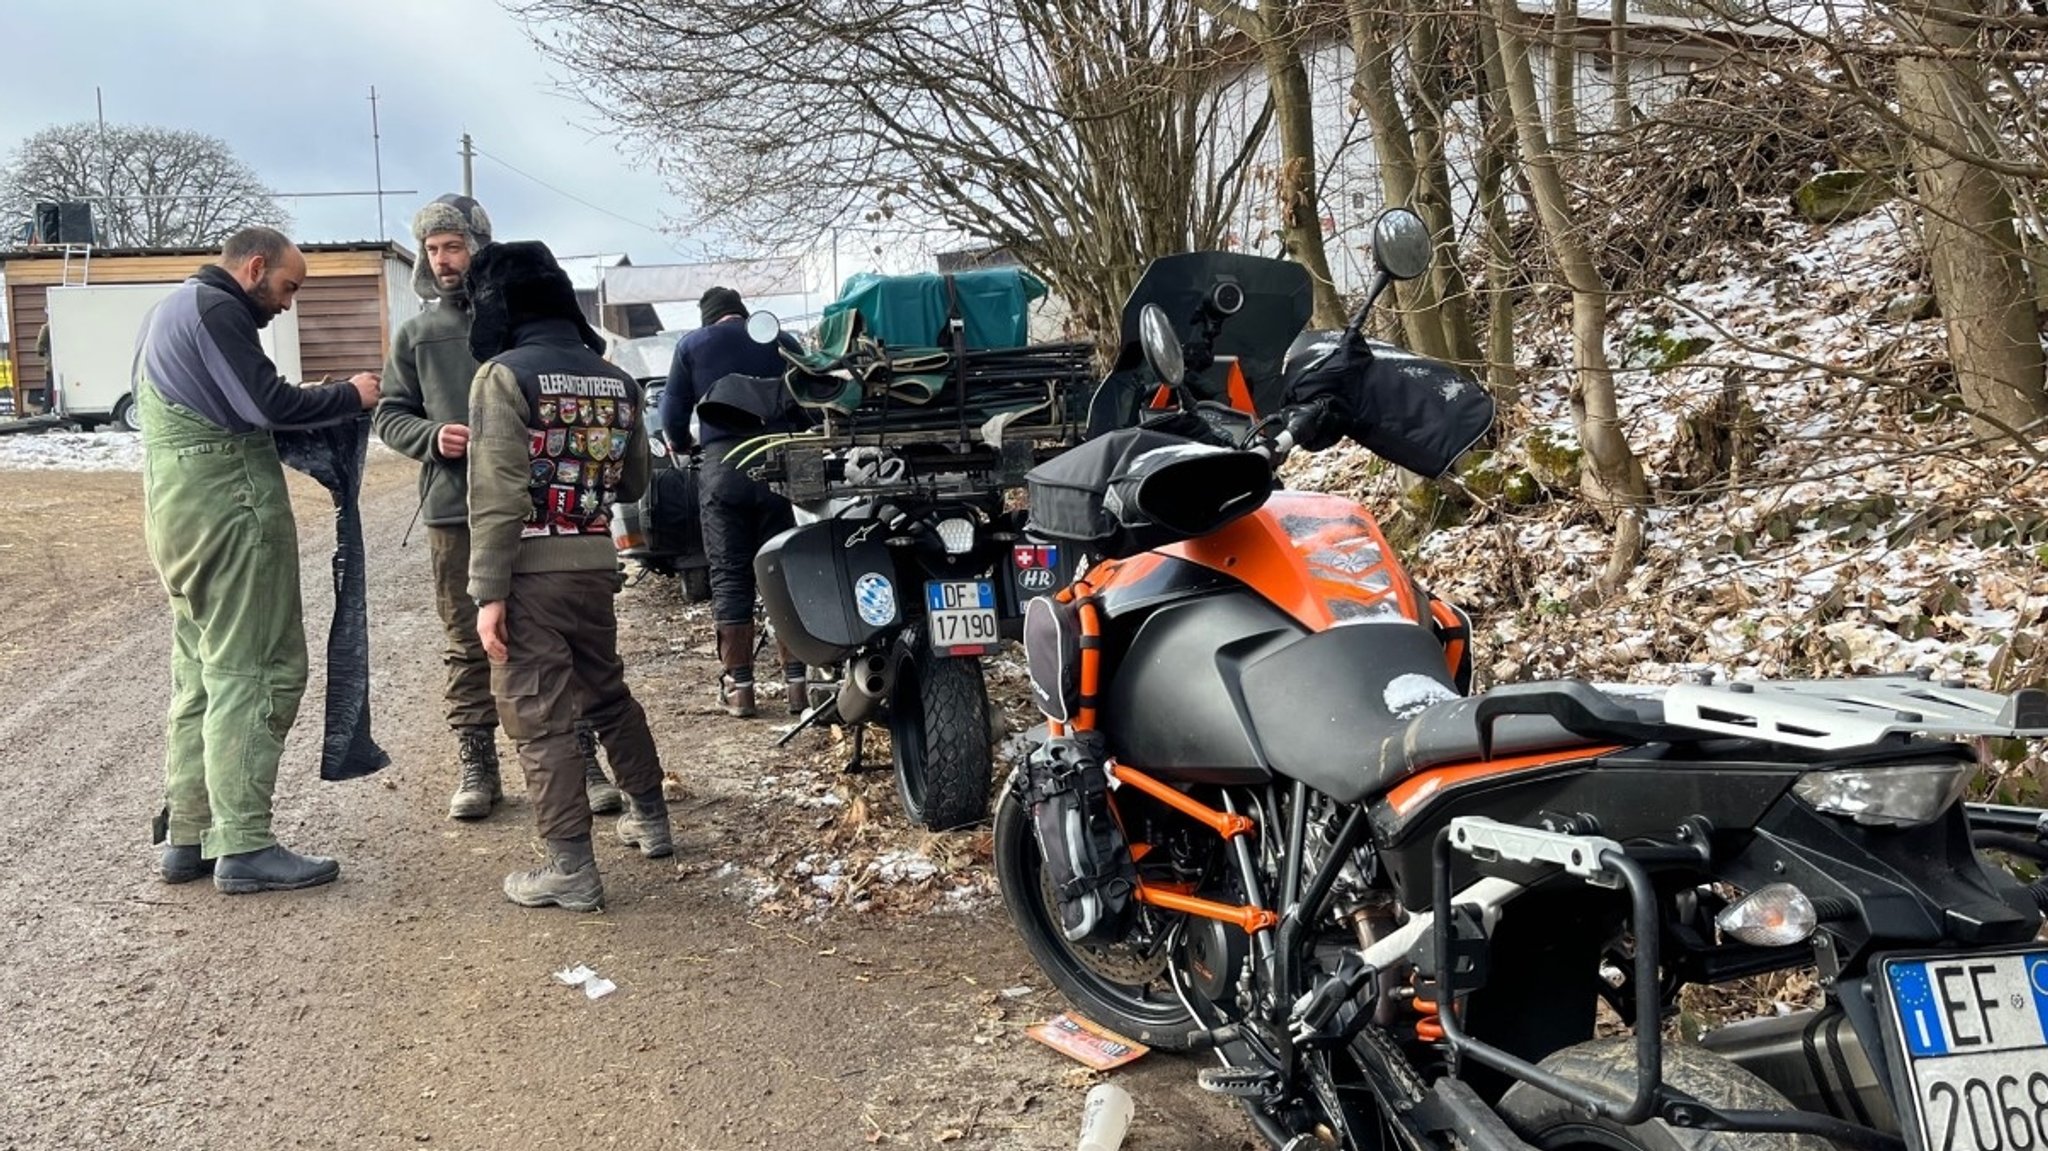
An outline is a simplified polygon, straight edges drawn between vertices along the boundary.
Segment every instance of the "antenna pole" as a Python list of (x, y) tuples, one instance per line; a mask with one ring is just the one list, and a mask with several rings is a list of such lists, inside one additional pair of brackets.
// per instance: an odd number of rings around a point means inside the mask
[(372, 116), (373, 154), (378, 221), (378, 237), (380, 241), (386, 240), (386, 235), (383, 200), (384, 196), (381, 178), (381, 149), (377, 106), (378, 98), (375, 86), (369, 88), (369, 99)]

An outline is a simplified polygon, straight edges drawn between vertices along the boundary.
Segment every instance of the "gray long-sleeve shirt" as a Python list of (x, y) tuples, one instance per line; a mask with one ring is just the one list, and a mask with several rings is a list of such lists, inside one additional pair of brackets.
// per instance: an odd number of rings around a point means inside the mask
[(255, 304), (231, 275), (216, 265), (207, 265), (165, 299), (152, 312), (142, 334), (138, 360), (139, 372), (164, 398), (189, 409), (230, 433), (325, 425), (352, 417), (362, 410), (358, 392), (349, 382), (301, 387), (284, 380), (261, 346)]

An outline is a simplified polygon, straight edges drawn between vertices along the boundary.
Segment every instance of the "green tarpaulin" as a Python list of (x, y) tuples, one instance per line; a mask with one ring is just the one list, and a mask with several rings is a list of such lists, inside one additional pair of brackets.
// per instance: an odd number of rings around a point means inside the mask
[[(848, 279), (837, 300), (824, 309), (818, 340), (825, 350), (843, 355), (852, 329), (852, 313), (858, 312), (860, 331), (890, 347), (946, 348), (951, 344), (945, 336), (948, 313), (947, 275), (938, 273), (886, 276), (863, 272)], [(1047, 294), (1046, 286), (1028, 272), (1012, 267), (971, 270), (951, 274), (968, 349), (1021, 347), (1029, 342), (1029, 305)]]

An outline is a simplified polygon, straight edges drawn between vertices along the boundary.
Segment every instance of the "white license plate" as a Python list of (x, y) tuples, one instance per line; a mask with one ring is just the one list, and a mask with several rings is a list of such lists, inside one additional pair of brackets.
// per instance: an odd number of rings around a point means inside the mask
[(943, 655), (979, 655), (995, 647), (999, 641), (993, 581), (928, 581), (926, 585), (927, 613), (934, 650)]
[(2013, 953), (1886, 959), (1881, 969), (1896, 1037), (1892, 1052), (1904, 1060), (1906, 1084), (1923, 1151), (2029, 1151), (2048, 1148), (2048, 947)]

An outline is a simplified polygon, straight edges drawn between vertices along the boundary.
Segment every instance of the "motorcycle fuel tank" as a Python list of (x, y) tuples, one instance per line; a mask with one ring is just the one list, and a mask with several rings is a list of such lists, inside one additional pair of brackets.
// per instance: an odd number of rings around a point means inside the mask
[(781, 641), (804, 662), (823, 666), (840, 662), (855, 649), (901, 624), (903, 594), (890, 551), (879, 539), (880, 524), (866, 519), (832, 519), (798, 526), (774, 536), (758, 552), (753, 563), (766, 613)]
[(1255, 740), (1241, 682), (1245, 666), (1307, 634), (1292, 619), (1248, 592), (1237, 590), (1170, 602), (1146, 614), (1119, 657), (1108, 689), (1101, 725), (1112, 753), (1128, 765), (1163, 778), (1216, 783), (1255, 783), (1271, 774)]

